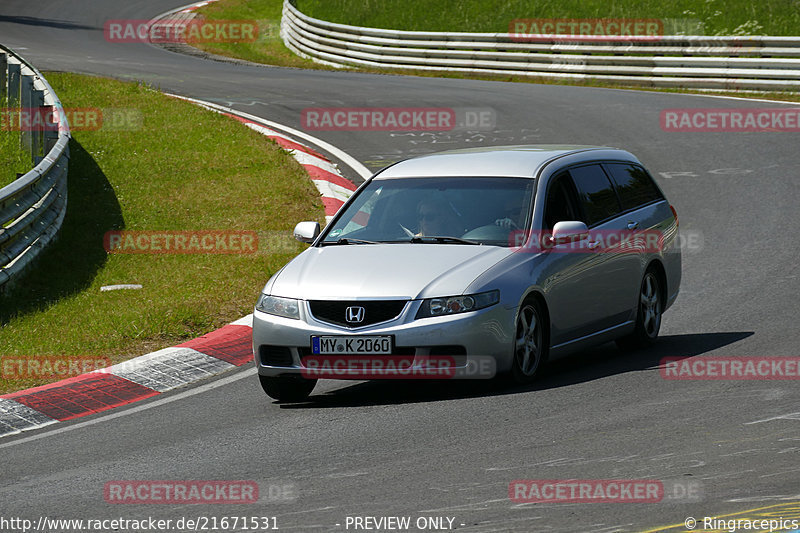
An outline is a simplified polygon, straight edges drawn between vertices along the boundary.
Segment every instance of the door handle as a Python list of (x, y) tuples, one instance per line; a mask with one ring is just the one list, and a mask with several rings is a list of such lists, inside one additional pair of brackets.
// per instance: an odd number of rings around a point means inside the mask
[(629, 221), (627, 225), (628, 230), (634, 230), (638, 228), (639, 223), (634, 221)]
[(589, 249), (593, 249), (597, 248), (600, 244), (600, 241), (598, 240), (599, 241), (589, 242), (587, 245)]

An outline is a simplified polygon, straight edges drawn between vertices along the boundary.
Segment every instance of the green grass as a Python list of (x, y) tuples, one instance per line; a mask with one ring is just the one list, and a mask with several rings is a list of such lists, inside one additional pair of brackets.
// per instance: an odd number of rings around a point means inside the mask
[(259, 26), (258, 37), (254, 42), (222, 43), (193, 43), (194, 46), (204, 51), (245, 60), (279, 66), (313, 68), (318, 65), (312, 61), (297, 56), (284, 46), (279, 34), (282, 5), (282, 0), (227, 0), (210, 4), (197, 11), (207, 19), (226, 20), (255, 20)]
[[(358, 0), (296, 0), (297, 7), (307, 15), (329, 21), (362, 26), (408, 30), (433, 31), (508, 32), (510, 21), (523, 18), (634, 18), (663, 19), (675, 19), (701, 22), (705, 35), (800, 35), (800, 1), (796, 0), (680, 0), (549, 0), (538, 2), (527, 0)], [(252, 0), (252, 4), (260, 4), (269, 0)]]
[[(20, 145), (20, 132), (11, 130), (6, 130), (0, 127), (0, 188), (13, 182), (16, 178), (18, 173), (23, 174), (33, 168), (31, 157)], [(7, 105), (3, 102), (0, 109), (7, 109)]]
[[(108, 356), (115, 362), (181, 342), (213, 330), (252, 311), (257, 295), (269, 277), (304, 247), (291, 238), (292, 225), (300, 220), (324, 220), (320, 197), (300, 165), (278, 146), (232, 119), (161, 94), (141, 85), (71, 74), (49, 73), (45, 74), (66, 108), (123, 108), (139, 118), (126, 128), (104, 127), (95, 131), (73, 131), (69, 169), (68, 210), (58, 240), (44, 252), (33, 270), (0, 298), (0, 364), (3, 357), (60, 356)], [(102, 235), (112, 229), (141, 230), (253, 230), (259, 233), (258, 253), (246, 255), (154, 255), (106, 254)], [(0, 393), (40, 384), (42, 380), (0, 380)], [(101, 292), (100, 286), (126, 283), (142, 284), (144, 289)]]

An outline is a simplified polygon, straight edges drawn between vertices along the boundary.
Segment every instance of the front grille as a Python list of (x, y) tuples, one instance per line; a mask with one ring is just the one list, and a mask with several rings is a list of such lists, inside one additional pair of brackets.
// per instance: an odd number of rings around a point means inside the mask
[(266, 366), (289, 367), (293, 366), (293, 360), (291, 350), (289, 347), (268, 345), (261, 345), (259, 348), (259, 357), (262, 365)]
[[(400, 315), (407, 302), (403, 300), (352, 301), (334, 301), (310, 300), (310, 306), (311, 314), (319, 321), (352, 328), (366, 326), (383, 322), (393, 319)], [(358, 322), (347, 322), (347, 311), (348, 307), (360, 307), (364, 309), (363, 321)]]
[(464, 356), (467, 354), (466, 347), (459, 345), (440, 345), (438, 346), (431, 346), (430, 349), (429, 354), (439, 356)]

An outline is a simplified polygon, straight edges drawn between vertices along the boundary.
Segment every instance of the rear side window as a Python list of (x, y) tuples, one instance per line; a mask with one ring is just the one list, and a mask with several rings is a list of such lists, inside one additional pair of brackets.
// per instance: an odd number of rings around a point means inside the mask
[(599, 163), (570, 169), (568, 169), (577, 189), (578, 195), (586, 217), (586, 224), (590, 226), (618, 214), (621, 210), (617, 196), (612, 185)]
[(633, 165), (621, 163), (610, 163), (605, 166), (616, 186), (622, 205), (623, 210), (635, 209), (640, 206), (663, 198), (653, 181), (644, 169)]

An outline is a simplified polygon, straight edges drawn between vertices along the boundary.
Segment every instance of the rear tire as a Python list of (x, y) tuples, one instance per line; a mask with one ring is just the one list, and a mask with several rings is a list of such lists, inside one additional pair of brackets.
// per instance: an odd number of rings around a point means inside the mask
[(525, 300), (520, 308), (517, 319), (513, 359), (511, 375), (516, 382), (526, 384), (536, 379), (547, 360), (549, 349), (549, 342), (544, 319), (545, 315), (541, 303), (535, 299), (530, 298)]
[(271, 377), (258, 375), (264, 392), (270, 397), (281, 402), (296, 402), (305, 400), (310, 394), (316, 385), (317, 379), (306, 379), (299, 377)]
[(661, 283), (654, 269), (648, 269), (643, 278), (640, 288), (635, 327), (634, 332), (624, 337), (617, 339), (616, 343), (620, 349), (629, 350), (651, 346), (657, 339), (659, 334), (664, 304), (662, 298)]

